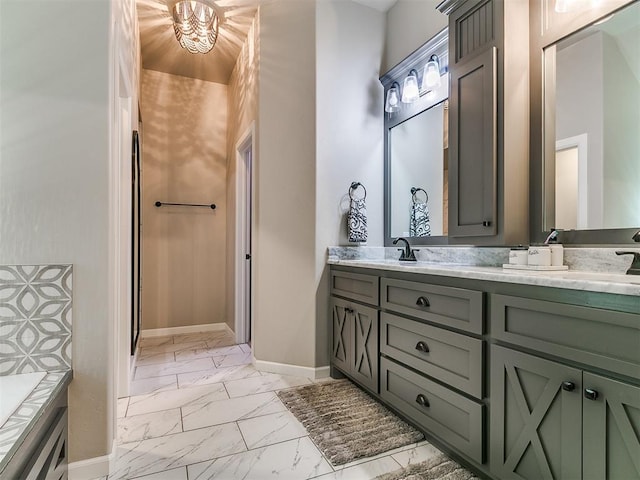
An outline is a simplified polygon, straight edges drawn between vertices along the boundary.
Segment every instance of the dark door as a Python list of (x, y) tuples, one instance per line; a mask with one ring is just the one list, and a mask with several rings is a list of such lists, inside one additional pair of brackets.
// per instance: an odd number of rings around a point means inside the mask
[(138, 131), (133, 131), (132, 146), (132, 185), (131, 189), (132, 201), (131, 229), (132, 235), (131, 239), (132, 263), (131, 267), (132, 277), (131, 286), (132, 290), (131, 307), (131, 355), (135, 354), (136, 346), (139, 338), (141, 326), (141, 297), (140, 293), (141, 289), (141, 154), (139, 134)]

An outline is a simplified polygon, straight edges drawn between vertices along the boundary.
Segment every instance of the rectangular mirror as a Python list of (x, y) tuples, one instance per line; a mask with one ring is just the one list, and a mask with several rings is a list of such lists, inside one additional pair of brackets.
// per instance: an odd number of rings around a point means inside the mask
[(588, 230), (637, 229), (640, 225), (640, 2), (636, 2), (544, 48), (544, 100), (543, 229)]

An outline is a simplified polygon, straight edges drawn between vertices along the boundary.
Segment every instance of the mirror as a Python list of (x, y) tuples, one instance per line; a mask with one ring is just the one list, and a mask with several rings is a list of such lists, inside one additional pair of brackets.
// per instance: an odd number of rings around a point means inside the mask
[(566, 230), (596, 230), (638, 228), (640, 224), (640, 2), (636, 2), (612, 15), (568, 36), (544, 50), (544, 97), (545, 109), (544, 202), (543, 229), (555, 228)]
[(446, 195), (448, 179), (444, 141), (446, 120), (445, 115), (446, 100), (435, 105), (390, 129), (389, 133), (390, 161), (389, 169), (390, 181), (390, 237), (434, 237), (447, 235), (447, 212)]

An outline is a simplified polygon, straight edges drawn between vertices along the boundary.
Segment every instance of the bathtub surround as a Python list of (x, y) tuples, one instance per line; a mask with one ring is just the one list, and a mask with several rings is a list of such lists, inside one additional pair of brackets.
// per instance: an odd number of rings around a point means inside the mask
[(72, 287), (72, 265), (19, 265), (17, 266), (0, 266), (0, 375), (20, 374), (41, 371), (63, 371), (71, 369)]

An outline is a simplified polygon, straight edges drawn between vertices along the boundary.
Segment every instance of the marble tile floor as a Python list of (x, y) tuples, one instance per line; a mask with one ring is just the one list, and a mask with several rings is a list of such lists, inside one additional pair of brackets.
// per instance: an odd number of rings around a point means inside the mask
[(132, 384), (132, 396), (118, 400), (118, 443), (116, 467), (107, 480), (204, 480), (211, 479), (234, 480), (248, 479), (255, 480), (270, 479), (365, 480), (426, 459), (438, 453), (436, 448), (424, 441), (338, 467), (332, 466), (310, 439), (305, 429), (279, 400), (275, 391), (311, 383), (311, 379), (256, 371), (251, 364), (251, 351), (248, 345), (235, 345), (232, 336), (224, 332), (205, 333), (143, 339)]

